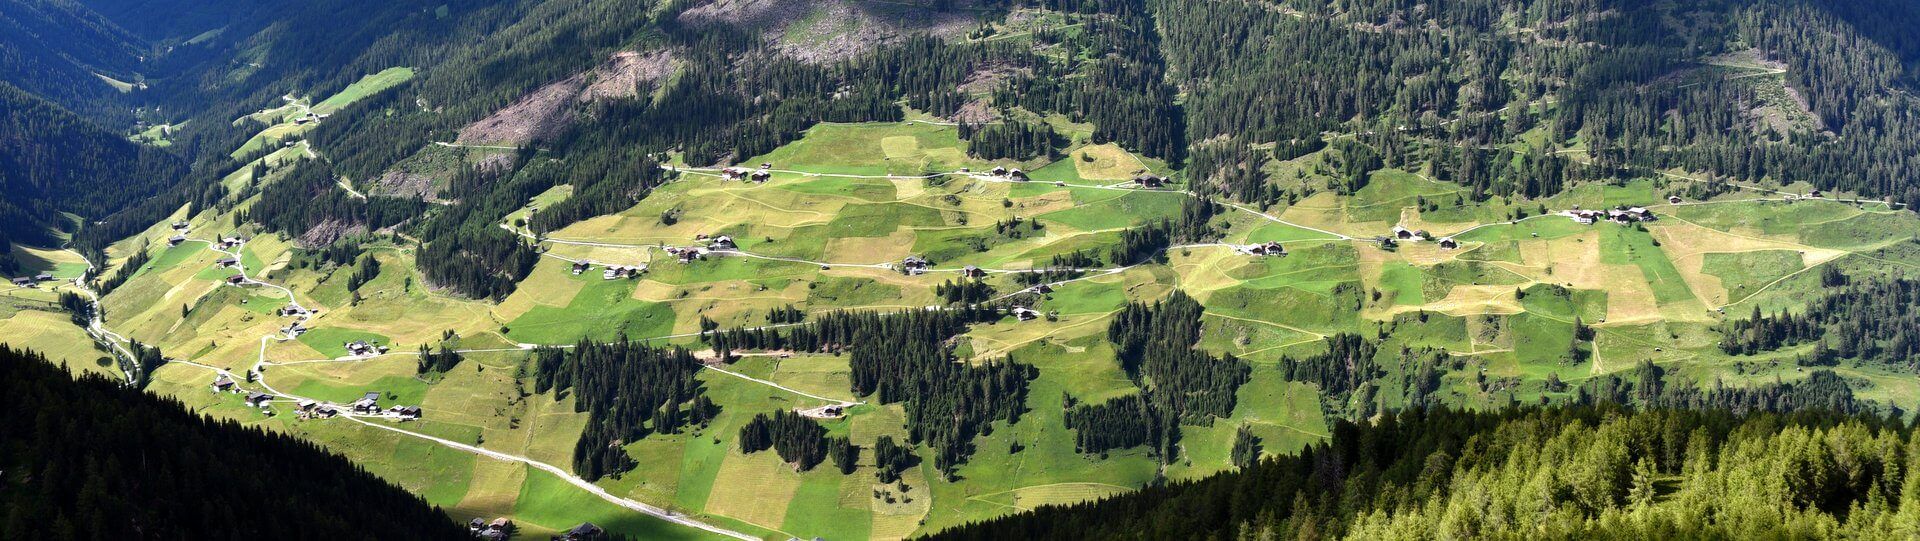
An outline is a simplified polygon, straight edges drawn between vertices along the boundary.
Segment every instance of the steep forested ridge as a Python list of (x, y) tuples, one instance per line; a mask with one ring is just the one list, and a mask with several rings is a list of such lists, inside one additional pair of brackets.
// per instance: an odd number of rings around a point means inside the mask
[(0, 1), (0, 81), (13, 85), (67, 109), (116, 122), (130, 122), (133, 116), (118, 100), (120, 92), (106, 81), (107, 76), (128, 84), (136, 84), (145, 43), (98, 14), (76, 3), (65, 1)]
[(126, 141), (72, 113), (4, 82), (0, 82), (0, 248), (8, 241), (39, 245), (53, 245), (55, 230), (70, 230), (74, 225), (59, 215), (64, 210), (88, 216), (102, 216), (167, 188), (185, 171), (184, 164), (174, 155)]
[(1898, 422), (1825, 413), (1737, 416), (1719, 411), (1628, 411), (1613, 407), (1586, 406), (1484, 413), (1413, 409), (1365, 423), (1338, 422), (1331, 440), (1301, 452), (1209, 478), (1154, 487), (1097, 502), (1044, 507), (1029, 513), (943, 531), (927, 539), (1402, 539), (1461, 538), (1596, 539), (1803, 537), (1906, 538), (1920, 531), (1920, 484), (1913, 473), (1920, 464), (1920, 439)]
[(124, 388), (119, 381), (95, 375), (75, 379), (37, 355), (0, 346), (0, 404), (7, 413), (0, 422), (0, 510), (0, 539), (469, 539), (468, 534), (442, 511), (337, 456), (296, 438), (191, 414), (179, 402)]
[[(1481, 195), (1551, 196), (1572, 180), (1609, 178), (1636, 169), (1680, 167), (1748, 180), (1798, 181), (1916, 202), (1914, 151), (1920, 140), (1911, 88), (1916, 57), (1910, 39), (1900, 38), (1900, 21), (1914, 21), (1916, 9), (1911, 3), (1790, 1), (1657, 4), (1595, 0), (1528, 2), (1485, 0), (1437, 6), (1407, 6), (1392, 2), (1356, 2), (1333, 5), (1311, 2), (1156, 2), (1167, 56), (1187, 92), (1188, 139), (1201, 149), (1276, 142), (1276, 154), (1329, 132), (1363, 130), (1356, 139), (1383, 153), (1388, 165), (1431, 162), (1435, 177), (1468, 185)], [(1744, 46), (1784, 66), (1787, 79), (1825, 130), (1784, 134), (1761, 127), (1765, 102), (1741, 81), (1700, 76), (1705, 65)], [(1555, 145), (1584, 141), (1591, 161), (1497, 145), (1542, 127)], [(1256, 193), (1257, 178), (1223, 179), (1229, 193)], [(1869, 9), (1888, 13), (1886, 18), (1861, 17)]]

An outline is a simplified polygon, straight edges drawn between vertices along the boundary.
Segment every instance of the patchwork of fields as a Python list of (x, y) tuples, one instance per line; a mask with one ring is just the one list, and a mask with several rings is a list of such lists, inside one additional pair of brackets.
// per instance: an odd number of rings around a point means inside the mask
[[(1453, 204), (1461, 190), (1413, 171), (1381, 170), (1351, 196), (1325, 191), (1268, 209), (1226, 207), (1214, 221), (1220, 241), (1171, 247), (1161, 262), (1095, 269), (1029, 297), (1045, 318), (979, 324), (953, 342), (967, 362), (1009, 359), (1038, 368), (1019, 423), (997, 422), (951, 481), (925, 460), (896, 483), (880, 483), (870, 457), (850, 476), (826, 467), (799, 473), (770, 453), (741, 454), (739, 429), (756, 414), (855, 401), (847, 357), (834, 355), (748, 356), (699, 377), (721, 413), (704, 429), (623, 443), (639, 468), (597, 483), (610, 494), (754, 536), (894, 539), (1042, 505), (1081, 501), (1230, 469), (1235, 436), (1244, 426), (1269, 454), (1290, 452), (1328, 438), (1327, 407), (1315, 385), (1285, 380), (1282, 359), (1324, 352), (1326, 338), (1343, 333), (1385, 337), (1381, 350), (1442, 347), (1463, 366), (1441, 375), (1440, 401), (1473, 408), (1566, 395), (1547, 380), (1575, 383), (1651, 361), (1678, 373), (1735, 384), (1803, 378), (1787, 351), (1734, 360), (1714, 347), (1724, 315), (1799, 306), (1821, 288), (1818, 269), (1833, 267), (1851, 274), (1896, 274), (1920, 268), (1920, 222), (1912, 214), (1818, 200), (1789, 203), (1761, 194), (1732, 192), (1713, 201), (1666, 203), (1667, 179), (1578, 187), (1530, 207), (1648, 206), (1659, 219), (1634, 225), (1582, 225), (1556, 214), (1509, 220), (1516, 203)], [(152, 258), (100, 303), (113, 330), (187, 361), (160, 367), (149, 389), (177, 397), (197, 411), (312, 439), (464, 518), (512, 515), (530, 537), (589, 521), (642, 538), (695, 538), (710, 534), (631, 511), (526, 463), (499, 460), (350, 420), (268, 416), (234, 395), (208, 392), (212, 368), (239, 374), (258, 364), (274, 390), (339, 403), (376, 391), (386, 403), (420, 405), (427, 414), (399, 429), (549, 464), (568, 464), (587, 419), (570, 396), (531, 392), (523, 347), (622, 337), (696, 347), (703, 320), (726, 328), (767, 326), (774, 311), (900, 310), (945, 305), (936, 287), (977, 266), (998, 299), (1026, 290), (1016, 274), (1078, 251), (1104, 258), (1126, 228), (1178, 216), (1189, 192), (1123, 184), (1137, 172), (1174, 173), (1113, 146), (1076, 142), (1057, 163), (988, 162), (970, 158), (952, 126), (901, 124), (820, 124), (799, 141), (742, 163), (772, 163), (764, 183), (723, 180), (716, 170), (679, 166), (679, 177), (631, 208), (540, 235), (545, 257), (513, 294), (497, 304), (447, 295), (415, 271), (416, 245), (383, 241), (369, 247), (382, 271), (356, 292), (345, 287), (350, 268), (302, 264), (289, 240), (256, 234), (240, 250), (249, 277), (290, 289), (226, 285), (219, 254), (197, 240), (168, 248), (166, 223), (114, 246), (110, 268), (145, 250)], [(1064, 423), (1067, 397), (1086, 404), (1139, 392), (1120, 367), (1106, 325), (1128, 302), (1157, 300), (1179, 289), (1206, 305), (1201, 348), (1243, 358), (1254, 368), (1229, 417), (1181, 427), (1180, 459), (1162, 465), (1140, 448), (1085, 455)], [(38, 289), (10, 291), (0, 304), (0, 333), (87, 370), (116, 371)], [(907, 439), (901, 406), (859, 403), (823, 426), (869, 449), (880, 436)], [(1912, 378), (1855, 369), (1860, 397), (1911, 401), (1920, 391)], [(466, 357), (455, 369), (431, 378), (417, 374), (414, 352), (448, 338)], [(233, 215), (180, 212), (190, 238), (206, 240), (230, 233)], [(1388, 250), (1373, 240), (1397, 225), (1459, 240), (1457, 249), (1413, 241)], [(290, 321), (274, 312), (292, 300), (319, 311), (298, 340), (268, 340)], [(681, 263), (664, 250), (722, 234), (739, 246)], [(256, 137), (265, 148), (305, 104), (254, 115), (271, 126)], [(344, 344), (360, 339), (392, 347), (387, 356), (352, 358)], [(1286, 256), (1252, 256), (1237, 247), (1271, 240), (1285, 244)], [(72, 278), (86, 266), (48, 251), (46, 266)], [(634, 279), (602, 279), (607, 264), (647, 267)], [(911, 255), (931, 261), (927, 274), (909, 275), (893, 268)], [(995, 166), (1032, 170), (1029, 183), (983, 174)], [(373, 90), (361, 87), (312, 106), (320, 112)], [(527, 201), (530, 209), (566, 199), (571, 190), (554, 190)], [(272, 183), (281, 162), (268, 155), (268, 175), (240, 182)], [(381, 72), (362, 84), (395, 84), (400, 72)], [(1595, 330), (1590, 346), (1574, 339), (1580, 324)], [(591, 272), (570, 273), (574, 261), (596, 262)], [(526, 208), (500, 223), (513, 230)], [(1300, 168), (1312, 155), (1273, 168)]]

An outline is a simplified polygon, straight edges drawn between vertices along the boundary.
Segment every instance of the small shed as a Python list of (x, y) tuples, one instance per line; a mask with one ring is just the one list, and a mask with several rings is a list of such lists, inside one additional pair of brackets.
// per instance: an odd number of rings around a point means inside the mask
[(977, 266), (972, 265), (968, 265), (962, 268), (962, 275), (971, 278), (980, 278), (985, 276), (985, 271)]
[(1444, 237), (1439, 240), (1440, 248), (1449, 250), (1458, 248), (1458, 242), (1451, 237)]
[(1143, 173), (1137, 176), (1133, 179), (1137, 184), (1143, 188), (1159, 188), (1165, 185), (1166, 178), (1150, 174)]
[(561, 539), (568, 541), (595, 541), (601, 539), (605, 533), (603, 529), (589, 522), (584, 522), (566, 531)]

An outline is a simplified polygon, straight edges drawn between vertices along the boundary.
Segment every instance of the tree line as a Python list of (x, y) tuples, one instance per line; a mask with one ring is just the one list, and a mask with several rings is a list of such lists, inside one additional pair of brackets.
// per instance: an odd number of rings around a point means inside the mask
[(289, 435), (195, 414), (178, 401), (124, 387), (123, 382), (92, 373), (74, 378), (39, 355), (0, 346), (0, 407), (9, 413), (0, 417), (0, 474), (0, 537), (23, 539), (205, 539), (215, 531), (278, 539), (470, 539), (470, 535), (438, 508), (314, 444)]
[(1108, 340), (1114, 343), (1120, 367), (1141, 390), (1136, 393), (1097, 404), (1079, 405), (1069, 395), (1065, 425), (1075, 431), (1076, 450), (1085, 454), (1150, 444), (1153, 455), (1165, 463), (1175, 460), (1181, 425), (1210, 425), (1214, 419), (1229, 417), (1236, 403), (1235, 391), (1251, 377), (1251, 367), (1230, 354), (1221, 357), (1198, 348), (1204, 306), (1178, 290), (1171, 297), (1148, 304), (1134, 301), (1120, 311), (1108, 327)]
[[(1766, 315), (1756, 306), (1748, 318), (1727, 321), (1724, 325), (1720, 348), (1729, 354), (1748, 355), (1815, 341), (1815, 349), (1799, 358), (1800, 365), (1831, 366), (1847, 359), (1914, 372), (1920, 370), (1920, 314), (1920, 280), (1895, 278), (1883, 280), (1866, 280), (1831, 289), (1796, 314), (1786, 310)], [(1829, 277), (1826, 283), (1834, 284), (1835, 280)]]
[(1476, 412), (1434, 408), (1410, 408), (1369, 421), (1334, 420), (1330, 438), (1295, 454), (1272, 457), (1241, 469), (1201, 479), (1154, 486), (1097, 501), (1053, 506), (937, 532), (927, 539), (1309, 539), (1543, 538), (1556, 539), (1734, 538), (1764, 533), (1798, 537), (1898, 537), (1914, 530), (1910, 518), (1920, 507), (1920, 484), (1912, 481), (1920, 460), (1920, 441), (1908, 426), (1887, 418), (1818, 411), (1740, 415), (1721, 410), (1634, 410), (1603, 404)]
[(994, 421), (1018, 422), (1024, 407), (1029, 380), (1038, 375), (1035, 368), (1012, 359), (962, 362), (954, 354), (947, 340), (966, 331), (968, 324), (999, 320), (1005, 316), (995, 307), (968, 304), (941, 310), (913, 310), (890, 313), (841, 311), (819, 315), (806, 323), (790, 327), (717, 330), (703, 333), (702, 338), (724, 357), (733, 351), (757, 349), (849, 354), (852, 393), (873, 399), (880, 404), (902, 404), (906, 417), (907, 443), (927, 446), (936, 468), (949, 476), (974, 452), (973, 439), (988, 434)]
[(695, 376), (702, 366), (685, 348), (664, 349), (622, 339), (614, 342), (580, 341), (571, 349), (544, 347), (536, 350), (530, 363), (535, 393), (555, 392), (556, 401), (564, 393), (575, 397), (575, 411), (589, 413), (586, 427), (576, 444), (573, 457), (575, 472), (590, 481), (628, 471), (637, 465), (622, 446), (655, 433), (677, 434), (682, 428), (707, 425), (719, 411)]
[(856, 465), (858, 449), (844, 438), (829, 438), (826, 429), (814, 421), (793, 411), (781, 410), (768, 414), (759, 414), (741, 428), (738, 441), (742, 452), (750, 454), (771, 448), (785, 461), (799, 471), (808, 471), (827, 459), (830, 450), (834, 451), (836, 466), (844, 473), (850, 473), (850, 468)]

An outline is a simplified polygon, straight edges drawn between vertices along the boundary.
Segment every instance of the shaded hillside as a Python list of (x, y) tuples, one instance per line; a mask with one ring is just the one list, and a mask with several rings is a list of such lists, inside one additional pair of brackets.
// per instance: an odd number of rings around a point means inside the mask
[(92, 217), (103, 216), (168, 188), (186, 169), (177, 156), (135, 144), (106, 131), (68, 111), (6, 83), (0, 81), (0, 247), (7, 241), (45, 245), (54, 243), (53, 229), (71, 229), (59, 212), (73, 212)]
[(68, 108), (88, 115), (131, 122), (132, 116), (122, 104), (121, 91), (104, 77), (128, 84), (134, 83), (142, 61), (143, 45), (137, 37), (83, 6), (65, 1), (0, 0), (0, 79)]
[(1472, 413), (1444, 410), (1406, 411), (1369, 424), (1337, 423), (1330, 443), (1199, 481), (1155, 487), (1097, 502), (1055, 507), (948, 530), (928, 539), (1409, 539), (1456, 538), (1593, 539), (1819, 537), (1907, 538), (1920, 531), (1920, 478), (1910, 474), (1920, 463), (1920, 440), (1898, 422), (1815, 413), (1739, 417), (1723, 412), (1653, 411), (1634, 413), (1605, 405), (1547, 409), (1527, 408), (1497, 413)]
[(469, 534), (440, 510), (309, 443), (228, 422), (216, 422), (186, 411), (178, 402), (126, 389), (117, 382), (94, 374), (75, 380), (37, 355), (0, 346), (0, 405), (7, 413), (0, 422), (0, 524), (0, 539), (467, 539)]

